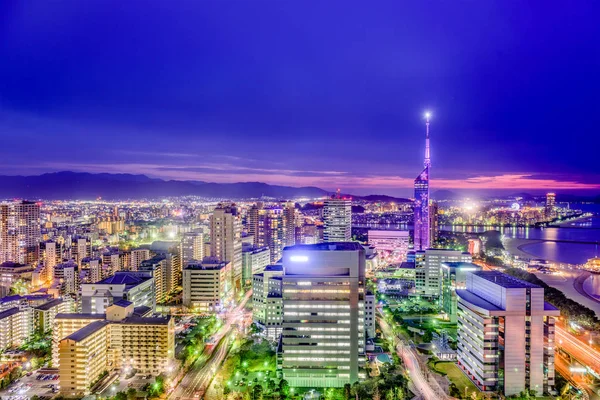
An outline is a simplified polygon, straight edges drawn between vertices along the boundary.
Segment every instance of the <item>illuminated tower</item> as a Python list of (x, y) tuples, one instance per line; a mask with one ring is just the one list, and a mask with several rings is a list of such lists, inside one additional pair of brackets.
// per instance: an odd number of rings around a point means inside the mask
[(424, 168), (414, 182), (414, 195), (415, 199), (414, 206), (414, 250), (424, 250), (430, 247), (431, 225), (429, 205), (429, 179), (431, 162), (430, 157), (430, 150), (429, 125), (430, 113), (425, 113), (426, 123), (426, 142)]
[(555, 193), (547, 193), (546, 197), (546, 201), (544, 213), (547, 219), (551, 219), (555, 217), (555, 209), (556, 197)]

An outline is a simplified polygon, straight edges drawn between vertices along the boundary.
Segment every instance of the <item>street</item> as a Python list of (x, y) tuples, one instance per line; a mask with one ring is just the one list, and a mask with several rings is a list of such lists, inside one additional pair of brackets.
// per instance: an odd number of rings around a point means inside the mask
[(394, 338), (394, 343), (397, 343), (396, 348), (397, 354), (401, 357), (411, 379), (413, 386), (412, 390), (416, 390), (415, 396), (416, 395), (426, 400), (450, 399), (438, 386), (432, 387), (427, 379), (423, 374), (415, 350), (405, 343), (394, 334), (389, 324), (385, 321), (383, 317), (378, 317), (379, 325), (386, 336)]
[(213, 377), (227, 355), (235, 333), (234, 326), (241, 324), (247, 316), (244, 307), (253, 292), (249, 291), (244, 297), (238, 306), (225, 314), (225, 323), (214, 337), (214, 341), (217, 345), (210, 349), (206, 349), (204, 354), (193, 364), (188, 372), (170, 395), (169, 398), (175, 400), (198, 399), (203, 397)]

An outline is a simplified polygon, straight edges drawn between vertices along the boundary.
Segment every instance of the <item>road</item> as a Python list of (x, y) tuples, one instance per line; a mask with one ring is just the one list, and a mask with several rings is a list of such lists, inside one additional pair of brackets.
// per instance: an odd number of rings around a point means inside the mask
[(394, 342), (397, 343), (396, 347), (397, 353), (402, 359), (411, 379), (414, 388), (418, 393), (414, 394), (426, 400), (453, 399), (443, 392), (439, 385), (435, 384), (432, 386), (428, 380), (424, 375), (414, 349), (396, 336), (394, 334), (390, 326), (382, 317), (378, 317), (379, 325), (386, 336), (394, 338)]
[(251, 291), (249, 291), (235, 308), (225, 314), (224, 319), (225, 323), (214, 337), (213, 336), (216, 346), (210, 349), (206, 349), (204, 354), (193, 364), (188, 372), (183, 378), (179, 384), (169, 396), (169, 399), (180, 400), (186, 400), (188, 399), (197, 400), (203, 396), (211, 381), (214, 375), (224, 360), (228, 353), (232, 339), (234, 335), (234, 326), (243, 322), (246, 317), (244, 310), (245, 305), (251, 296)]
[[(593, 370), (597, 376), (600, 372), (600, 352), (578, 337), (571, 334), (561, 326), (557, 324), (555, 326), (555, 341), (557, 346), (569, 354), (581, 364)], [(567, 360), (562, 359), (557, 353), (555, 362), (556, 370), (564, 376), (575, 382), (588, 393), (591, 399), (600, 400), (598, 393), (598, 388), (593, 386), (583, 379), (574, 374), (569, 370), (570, 366)]]

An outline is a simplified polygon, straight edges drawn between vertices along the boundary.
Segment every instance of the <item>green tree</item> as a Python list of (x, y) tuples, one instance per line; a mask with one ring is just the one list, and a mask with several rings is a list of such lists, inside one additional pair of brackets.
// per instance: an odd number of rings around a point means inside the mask
[(127, 395), (127, 400), (132, 400), (136, 399), (137, 395), (137, 392), (135, 388), (129, 388), (126, 393)]
[(278, 386), (278, 390), (280, 394), (280, 395), (285, 396), (287, 397), (289, 394), (289, 384), (285, 379), (281, 379)]
[(433, 335), (431, 330), (426, 330), (423, 336), (422, 335), (423, 342), (430, 343), (433, 338)]
[(252, 400), (262, 400), (263, 398), (263, 390), (262, 385), (258, 384), (256, 385), (255, 385), (252, 391)]
[(121, 391), (120, 391), (116, 393), (114, 397), (114, 400), (127, 400), (127, 394), (125, 392)]
[(346, 400), (350, 400), (352, 394), (351, 393), (351, 389), (352, 389), (350, 384), (348, 383), (347, 382), (344, 386), (344, 399)]

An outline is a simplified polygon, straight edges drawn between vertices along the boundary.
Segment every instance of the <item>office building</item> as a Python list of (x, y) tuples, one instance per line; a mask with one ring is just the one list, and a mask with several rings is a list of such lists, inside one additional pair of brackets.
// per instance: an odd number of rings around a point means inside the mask
[(336, 196), (326, 199), (324, 203), (323, 214), (324, 227), (323, 238), (324, 242), (344, 242), (351, 241), (352, 237), (351, 233), (352, 219), (351, 199), (343, 197), (341, 197), (338, 190)]
[(231, 264), (231, 286), (235, 292), (241, 291), (242, 285), (242, 254), (241, 231), (241, 223), (238, 209), (232, 204), (221, 203), (215, 209), (210, 219), (211, 241), (211, 257), (215, 257), (221, 262), (227, 262)]
[(456, 290), (461, 290), (466, 288), (466, 275), (471, 272), (480, 271), (481, 267), (475, 264), (464, 262), (441, 262), (442, 280), (442, 308), (447, 317), (450, 322), (455, 323), (457, 322), (457, 305)]
[(81, 284), (81, 305), (82, 313), (97, 314), (102, 314), (106, 312), (106, 308), (115, 302), (124, 299), (133, 303), (135, 307), (146, 306), (154, 310), (156, 304), (154, 280), (150, 273), (143, 274), (139, 272), (117, 272), (117, 273), (96, 283)]
[(252, 283), (252, 276), (257, 273), (261, 272), (270, 262), (270, 250), (266, 247), (259, 248), (251, 244), (243, 245), (242, 252), (242, 280), (245, 287), (249, 287)]
[(27, 201), (17, 201), (13, 202), (0, 203), (0, 263), (9, 262), (13, 262), (23, 264), (36, 264), (39, 259), (39, 244), (41, 240), (41, 232), (40, 207), (38, 203)]
[(426, 115), (426, 142), (424, 168), (414, 182), (414, 248), (416, 251), (429, 249), (431, 242), (431, 231), (430, 204), (429, 185), (431, 161), (430, 156), (430, 136), (429, 129), (430, 125), (429, 118), (429, 112)]
[[(40, 258), (43, 263), (49, 270), (53, 272), (54, 266), (62, 261), (62, 246), (58, 243), (54, 241), (48, 241), (40, 243)], [(53, 276), (49, 278), (52, 280)]]
[(264, 329), (266, 336), (272, 340), (278, 340), (282, 330), (283, 305), (282, 304), (282, 281), (283, 269), (282, 265), (269, 265), (261, 272), (253, 275), (253, 291), (252, 296), (253, 318), (253, 322)]
[(0, 296), (4, 297), (10, 293), (10, 289), (14, 283), (20, 280), (23, 280), (33, 272), (35, 268), (33, 266), (8, 261), (0, 264)]
[(534, 390), (538, 396), (547, 393), (553, 392), (555, 371), (554, 366), (554, 320), (559, 314), (559, 310), (544, 301), (544, 288), (515, 278), (496, 271), (480, 271), (467, 274), (466, 289), (455, 291), (458, 298), (458, 365), (477, 387), (486, 392), (500, 392), (507, 396), (517, 395), (526, 390)]
[(212, 311), (219, 310), (231, 301), (233, 293), (233, 289), (231, 285), (232, 263), (219, 261), (213, 258), (206, 258), (201, 263), (199, 261), (188, 263), (183, 270), (183, 305), (191, 309), (199, 311)]
[(202, 260), (204, 257), (204, 234), (200, 232), (187, 232), (182, 236), (181, 245), (181, 250), (180, 250), (182, 261), (182, 265), (185, 265), (190, 262)]
[(335, 243), (330, 242), (313, 245), (297, 245), (285, 248), (283, 257), (282, 295), (283, 316), (281, 342), (281, 369), (284, 377), (292, 387), (342, 387), (347, 383), (354, 383), (365, 375), (358, 371), (364, 359), (365, 345), (365, 262), (364, 249), (360, 244), (351, 242)]
[(546, 197), (546, 201), (544, 211), (544, 216), (548, 219), (552, 219), (556, 217), (555, 207), (556, 201), (556, 194), (554, 193), (547, 193)]
[(387, 230), (368, 230), (368, 241), (369, 245), (373, 246), (378, 255), (378, 259), (382, 261), (386, 264), (394, 264), (406, 261), (409, 245), (409, 231)]
[(303, 224), (302, 226), (297, 226), (295, 230), (296, 238), (296, 244), (316, 244), (321, 242), (320, 234), (319, 230), (316, 225), (312, 224)]
[(424, 251), (417, 251), (415, 254), (415, 286), (417, 295), (428, 297), (440, 297), (442, 293), (442, 277), (441, 264), (447, 262), (457, 262), (472, 263), (472, 256), (468, 253), (455, 250), (441, 249), (429, 249)]
[(165, 372), (173, 362), (175, 345), (174, 340), (174, 323), (170, 317), (150, 317), (142, 315), (147, 313), (139, 308), (134, 308), (131, 302), (121, 300), (107, 308), (107, 312), (100, 320), (89, 314), (58, 314), (56, 320), (57, 329), (63, 336), (54, 344), (53, 353), (57, 355), (60, 380), (60, 393), (67, 396), (81, 396), (89, 393), (104, 371), (111, 373), (115, 370), (131, 369), (142, 374), (158, 375)]

